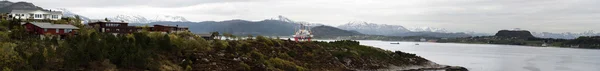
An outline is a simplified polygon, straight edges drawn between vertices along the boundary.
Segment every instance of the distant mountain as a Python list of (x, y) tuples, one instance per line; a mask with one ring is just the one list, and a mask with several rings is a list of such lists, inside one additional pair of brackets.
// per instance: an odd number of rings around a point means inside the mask
[(351, 22), (345, 25), (337, 26), (341, 29), (348, 30), (357, 31), (361, 33), (372, 35), (376, 35), (393, 36), (416, 36), (435, 37), (449, 38), (460, 37), (470, 37), (471, 35), (464, 33), (453, 33), (449, 32), (444, 29), (436, 28), (425, 27), (413, 28), (409, 28), (412, 30), (409, 30), (403, 27), (404, 26), (395, 25), (377, 24), (373, 23), (361, 22)]
[(57, 11), (61, 11), (63, 13), (63, 17), (73, 17), (74, 19), (75, 16), (79, 16), (82, 21), (87, 22), (91, 20), (90, 18), (80, 15), (79, 15), (64, 8), (56, 8), (58, 9), (53, 9), (51, 10)]
[(535, 37), (546, 38), (553, 38), (568, 39), (573, 39), (577, 38), (581, 36), (600, 36), (600, 33), (597, 33), (593, 31), (586, 31), (588, 32), (578, 33), (567, 32), (563, 33), (557, 33), (541, 32), (542, 33), (538, 32), (534, 32), (532, 33)]
[(415, 36), (430, 37), (446, 38), (450, 38), (465, 37), (471, 37), (471, 35), (464, 33), (448, 33), (432, 32), (406, 32), (408, 33), (393, 34), (396, 36)]
[(314, 31), (312, 32), (315, 37), (320, 37), (318, 38), (325, 37), (329, 37), (346, 36), (350, 36), (363, 35), (365, 34), (362, 34), (356, 31), (352, 31), (344, 30), (334, 27), (328, 26), (316, 26), (318, 27), (314, 27), (310, 30)]
[(312, 23), (299, 21), (295, 21), (283, 16), (279, 15), (278, 17), (269, 19), (267, 20), (276, 20), (284, 22), (294, 23), (299, 24), (304, 24), (306, 26), (311, 27), (324, 26), (324, 24), (316, 23)]
[(445, 33), (449, 33), (449, 31), (447, 31), (447, 30), (443, 28), (439, 28), (427, 27), (414, 27), (412, 28), (408, 28), (410, 31), (415, 32), (434, 32)]
[(480, 33), (471, 31), (469, 32), (463, 32), (466, 34), (473, 36), (493, 36), (493, 34), (485, 33)]
[[(178, 26), (188, 26), (190, 31), (194, 33), (202, 34), (206, 34), (212, 32), (231, 33), (235, 35), (254, 35), (277, 36), (289, 36), (293, 35), (295, 31), (301, 24), (305, 24), (305, 26), (314, 27), (324, 26), (321, 24), (317, 24), (313, 23), (303, 22), (294, 21), (288, 18), (281, 16), (276, 17), (278, 18), (273, 18), (260, 21), (235, 20), (217, 21), (192, 22), (177, 22), (165, 21), (153, 22), (145, 24), (130, 24), (140, 26), (147, 25), (151, 26), (155, 24), (167, 25)], [(321, 29), (317, 29), (315, 30), (319, 30)], [(327, 28), (330, 29), (332, 28)]]
[(373, 35), (382, 35), (391, 36), (395, 36), (395, 34), (405, 33), (409, 32), (411, 32), (402, 26), (394, 25), (379, 24), (364, 22), (349, 22), (349, 23), (342, 25), (338, 26), (338, 28), (346, 30), (352, 30), (357, 31), (361, 33)]
[(35, 5), (31, 3), (25, 2), (18, 2), (14, 3), (9, 1), (0, 1), (0, 12), (3, 13), (9, 13), (13, 10), (44, 10), (44, 9)]
[(157, 16), (149, 17), (138, 15), (117, 15), (117, 16), (109, 18), (108, 19), (112, 21), (122, 21), (132, 23), (139, 23), (144, 24), (154, 22), (190, 22), (187, 19), (181, 16)]
[(204, 34), (217, 31), (217, 32), (226, 33), (230, 33), (236, 35), (256, 35), (277, 36), (291, 36), (295, 32), (295, 28), (300, 25), (300, 24), (290, 20), (288, 19), (283, 18), (279, 19), (270, 19), (259, 21), (236, 20), (216, 21), (193, 22), (175, 22), (165, 21), (153, 22), (146, 24), (131, 24), (134, 25), (139, 25), (137, 26), (146, 25), (151, 25), (149, 26), (156, 24), (166, 25), (181, 26), (186, 26), (190, 27), (189, 30), (194, 33), (204, 33)]

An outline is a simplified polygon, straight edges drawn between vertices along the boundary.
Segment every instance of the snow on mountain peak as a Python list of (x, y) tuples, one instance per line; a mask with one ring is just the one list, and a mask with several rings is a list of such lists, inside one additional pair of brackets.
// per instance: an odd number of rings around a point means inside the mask
[(388, 35), (400, 33), (411, 32), (402, 26), (396, 25), (378, 24), (365, 22), (359, 21), (353, 21), (346, 24), (338, 26), (338, 28), (346, 30), (352, 30), (357, 31), (361, 33), (367, 34), (380, 35)]
[(411, 27), (413, 28), (408, 28), (410, 31), (415, 32), (436, 32), (443, 33), (447, 33), (450, 31), (447, 31), (447, 30), (443, 28), (439, 28), (427, 27)]
[(163, 15), (159, 15), (151, 17), (144, 16), (138, 15), (118, 15), (117, 16), (110, 18), (107, 19), (114, 21), (120, 21), (132, 23), (148, 23), (162, 21), (179, 22), (190, 22), (187, 19), (181, 16), (175, 16)]
[(63, 13), (63, 17), (71, 17), (75, 18), (75, 16), (79, 16), (79, 17), (83, 22), (84, 20), (84, 23), (90, 20), (89, 18), (79, 15), (64, 8), (57, 8), (55, 9), (51, 9), (49, 10), (56, 11), (61, 11)]

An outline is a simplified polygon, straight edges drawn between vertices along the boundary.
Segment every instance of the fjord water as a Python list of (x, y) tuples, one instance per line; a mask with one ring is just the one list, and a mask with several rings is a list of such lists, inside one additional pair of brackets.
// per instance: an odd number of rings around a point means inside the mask
[[(401, 44), (389, 44), (397, 42), (386, 41), (364, 40), (360, 40), (361, 45), (371, 46), (393, 51), (401, 51), (415, 54), (422, 57), (439, 64), (465, 67), (472, 71), (600, 71), (600, 50), (588, 49), (557, 48), (551, 47), (535, 47), (523, 46), (501, 45), (475, 44), (440, 43), (418, 42), (398, 42)], [(420, 45), (414, 45), (418, 43)]]

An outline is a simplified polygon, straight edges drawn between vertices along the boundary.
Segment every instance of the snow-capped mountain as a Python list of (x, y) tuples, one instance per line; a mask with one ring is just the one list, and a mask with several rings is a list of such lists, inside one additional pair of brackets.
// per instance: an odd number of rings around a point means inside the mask
[(379, 24), (364, 22), (356, 21), (354, 22), (350, 22), (346, 24), (338, 26), (338, 28), (346, 30), (350, 30), (357, 31), (361, 33), (375, 35), (392, 35), (402, 33), (404, 33), (411, 32), (402, 26), (396, 25)]
[(74, 17), (79, 16), (80, 19), (85, 22), (90, 21), (90, 19), (84, 16), (79, 15), (68, 10), (64, 8), (58, 8), (56, 9), (52, 9), (50, 10), (57, 11), (61, 11), (63, 13), (63, 17), (71, 17), (76, 18)]
[(189, 22), (188, 20), (183, 17), (179, 16), (156, 16), (150, 17), (138, 15), (117, 15), (117, 16), (110, 18), (108, 18), (109, 20), (114, 21), (120, 21), (132, 23), (139, 23), (144, 24), (154, 22), (164, 21), (175, 22)]
[(425, 27), (411, 27), (413, 28), (408, 28), (410, 31), (415, 32), (434, 32), (445, 33), (449, 33), (449, 31), (447, 31), (447, 30), (443, 28), (439, 28)]
[(267, 19), (268, 20), (276, 20), (284, 22), (292, 23), (299, 24), (304, 24), (306, 26), (310, 27), (323, 26), (324, 24), (317, 23), (313, 23), (298, 21), (294, 21), (286, 17), (279, 15), (281, 16), (279, 16), (275, 18)]
[(537, 37), (544, 38), (554, 38), (569, 39), (573, 39), (577, 38), (581, 36), (600, 36), (600, 33), (597, 33), (593, 31), (586, 31), (588, 32), (578, 33), (567, 32), (563, 33), (557, 33), (541, 32), (542, 33), (536, 32), (532, 32), (533, 35)]

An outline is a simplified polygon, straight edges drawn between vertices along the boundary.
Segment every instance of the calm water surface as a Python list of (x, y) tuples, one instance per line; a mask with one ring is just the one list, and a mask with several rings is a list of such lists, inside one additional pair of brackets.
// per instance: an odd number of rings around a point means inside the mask
[[(417, 54), (419, 56), (423, 57), (439, 64), (465, 67), (473, 71), (600, 71), (600, 50), (586, 49), (554, 48), (548, 47), (510, 46), (512, 45), (495, 45), (473, 44), (442, 43), (411, 42), (400, 42), (400, 44), (389, 44), (396, 42), (386, 41), (360, 40), (362, 46), (363, 45), (371, 46), (394, 51), (400, 51)], [(414, 45), (417, 43), (421, 45)]]

